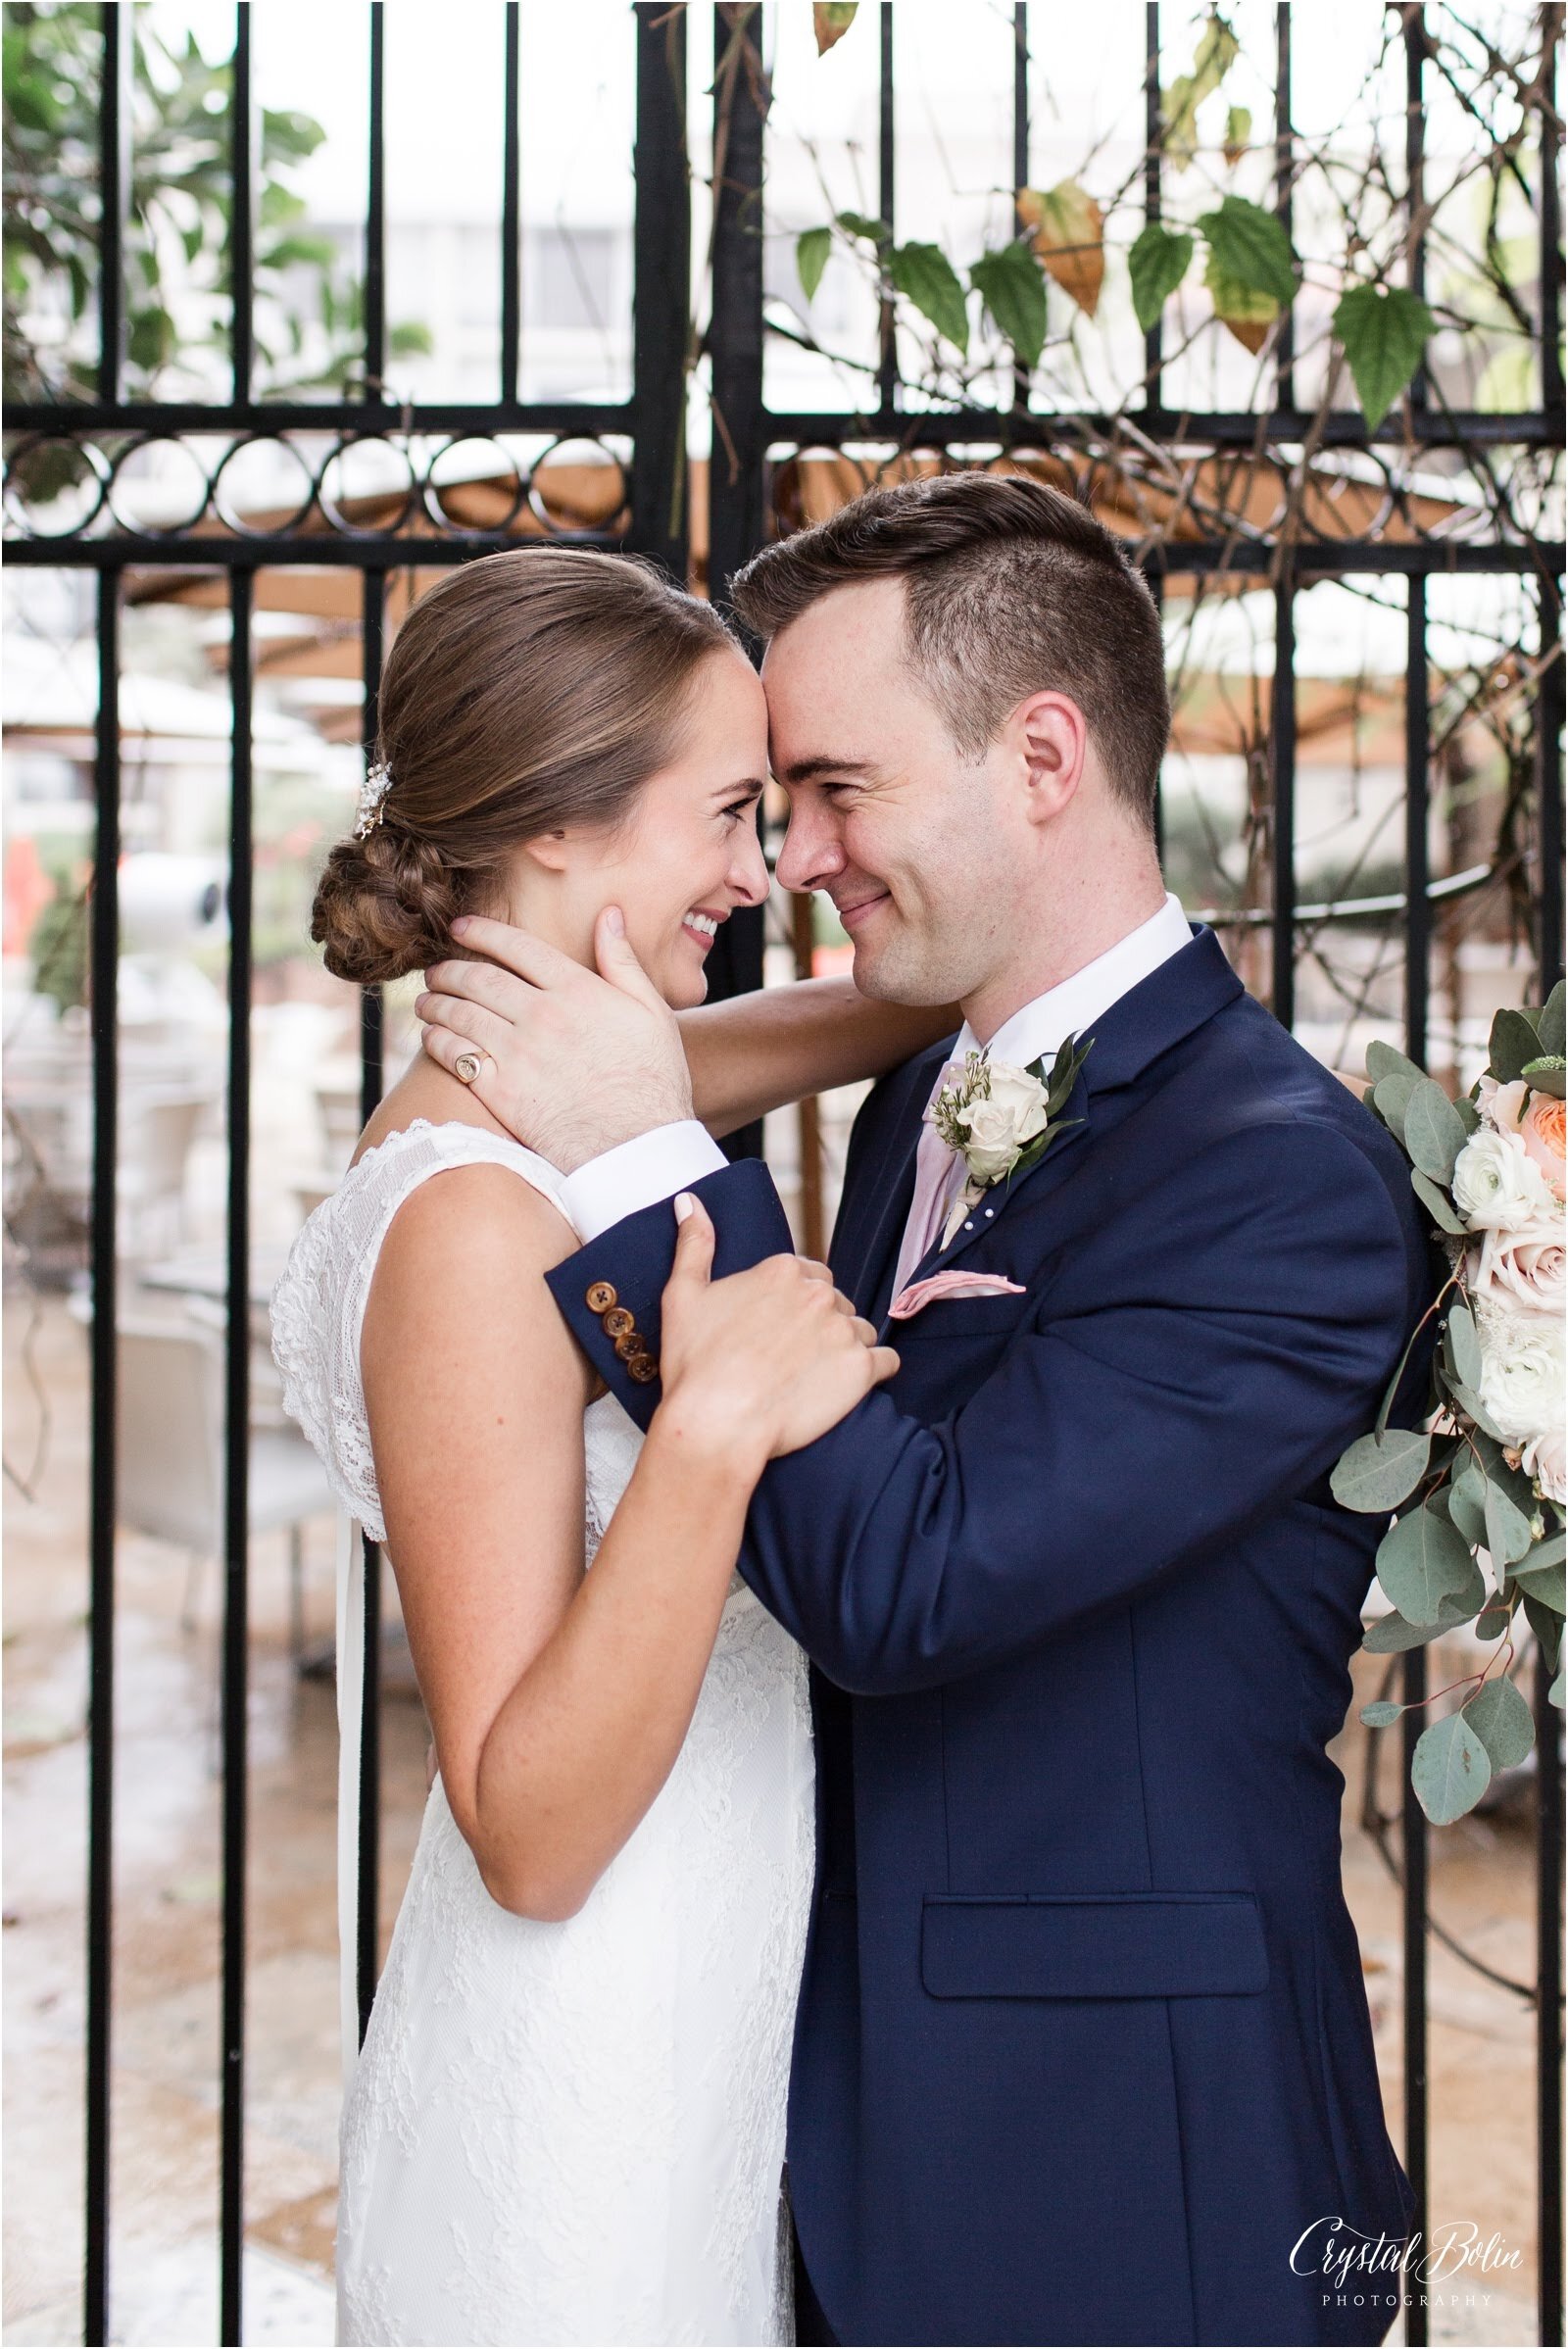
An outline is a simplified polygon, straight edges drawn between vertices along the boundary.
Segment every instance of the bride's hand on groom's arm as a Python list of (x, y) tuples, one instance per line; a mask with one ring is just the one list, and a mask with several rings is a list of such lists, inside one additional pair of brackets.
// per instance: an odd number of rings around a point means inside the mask
[(426, 972), (426, 990), (416, 1002), (425, 1052), (452, 1074), (459, 1056), (477, 1048), (486, 1057), (470, 1089), (485, 1108), (515, 1136), (567, 1175), (634, 1136), (694, 1116), (691, 1078), (675, 1016), (645, 974), (612, 908), (601, 915), (594, 935), (599, 976), (527, 932), (476, 915), (453, 925), (462, 945), (488, 959), (440, 963)]
[(758, 1477), (767, 1460), (800, 1449), (830, 1430), (900, 1365), (896, 1351), (876, 1344), (876, 1331), (836, 1289), (826, 1265), (791, 1254), (771, 1255), (746, 1270), (715, 1281), (710, 1276), (716, 1235), (703, 1202), (687, 1194), (674, 1202), (680, 1229), (661, 1309), (662, 1400), (653, 1425), (663, 1441), (750, 1465)]

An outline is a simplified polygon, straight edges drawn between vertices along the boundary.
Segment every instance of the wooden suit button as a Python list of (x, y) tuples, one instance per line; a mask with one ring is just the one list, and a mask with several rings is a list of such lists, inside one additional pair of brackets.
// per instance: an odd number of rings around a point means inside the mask
[(646, 1357), (642, 1338), (633, 1331), (616, 1335), (614, 1341), (614, 1351), (620, 1359), (630, 1364)]
[(603, 1313), (603, 1325), (606, 1335), (612, 1340), (622, 1340), (635, 1330), (634, 1316), (626, 1307), (616, 1305)]
[(658, 1366), (651, 1356), (642, 1352), (628, 1360), (626, 1365), (629, 1376), (639, 1384), (651, 1383), (658, 1375)]
[(597, 1314), (602, 1314), (614, 1307), (617, 1301), (617, 1292), (609, 1282), (596, 1282), (587, 1289), (585, 1300), (590, 1310)]

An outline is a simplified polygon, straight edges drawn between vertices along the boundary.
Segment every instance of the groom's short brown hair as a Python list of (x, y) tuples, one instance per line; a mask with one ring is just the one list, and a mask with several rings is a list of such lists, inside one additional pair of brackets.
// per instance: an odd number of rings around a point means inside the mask
[(914, 679), (940, 708), (960, 750), (978, 758), (1017, 703), (1042, 690), (1059, 690), (1080, 707), (1115, 795), (1152, 830), (1159, 770), (1171, 727), (1161, 625), (1150, 588), (1116, 537), (1081, 502), (1026, 475), (945, 474), (870, 491), (826, 520), (768, 547), (734, 576), (729, 592), (742, 622), (763, 640), (778, 634), (823, 594), (852, 582), (892, 575), (906, 580), (906, 658)]

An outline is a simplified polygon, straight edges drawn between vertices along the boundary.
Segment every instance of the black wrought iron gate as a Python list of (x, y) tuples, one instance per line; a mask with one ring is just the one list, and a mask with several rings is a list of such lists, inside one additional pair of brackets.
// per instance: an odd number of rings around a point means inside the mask
[[(514, 539), (511, 531), (458, 527), (429, 489), (435, 455), (389, 524), (352, 525), (322, 490), (333, 455), (372, 436), (431, 452), (468, 435), (592, 436), (631, 448), (623, 523), (602, 540), (647, 553), (685, 577), (693, 511), (686, 408), (693, 367), (705, 355), (718, 428), (708, 482), (709, 577), (723, 579), (770, 534), (779, 467), (793, 452), (1083, 450), (1098, 420), (1020, 409), (909, 413), (885, 317), (875, 401), (866, 413), (769, 413), (763, 399), (763, 243), (760, 232), (767, 93), (752, 42), (760, 11), (735, 4), (714, 11), (716, 156), (710, 314), (700, 354), (693, 326), (685, 8), (650, 0), (625, 21), (636, 48), (634, 323), (631, 396), (624, 403), (527, 402), (519, 398), (521, 199), (518, 88), (528, 70), (526, 19), (507, 5), (499, 380), (495, 401), (405, 407), (388, 390), (383, 83), (385, 40), (401, 36), (370, 7), (362, 392), (328, 406), (255, 395), (256, 110), (250, 7), (236, 7), (229, 119), (233, 183), (231, 393), (223, 405), (125, 398), (124, 230), (130, 201), (131, 11), (103, 7), (101, 354), (96, 398), (13, 408), (7, 417), (9, 478), (63, 442), (99, 485), (90, 509), (66, 535), (45, 535), (13, 506), (7, 560), (97, 573), (96, 814), (90, 946), (93, 1108), (88, 1905), (84, 2339), (108, 2340), (112, 1865), (115, 1741), (117, 967), (119, 923), (122, 591), (128, 571), (220, 567), (228, 576), (231, 797), (223, 1670), (220, 2339), (240, 2340), (246, 2095), (248, 1167), (251, 989), (253, 605), (258, 571), (291, 565), (345, 566), (361, 575), (364, 739), (374, 737), (388, 577), (408, 565), (461, 562)], [(1294, 597), (1307, 579), (1402, 572), (1407, 581), (1404, 890), (1406, 1049), (1421, 1059), (1429, 1040), (1427, 578), (1436, 570), (1519, 574), (1532, 581), (1542, 616), (1536, 721), (1536, 934), (1542, 987), (1562, 972), (1561, 547), (1500, 536), (1461, 544), (1359, 538), (1284, 549), (1266, 534), (1188, 538), (1147, 560), (1156, 587), (1165, 569), (1250, 574), (1274, 590), (1276, 680), (1271, 727), (1272, 902), (1255, 919), (1273, 943), (1272, 1006), (1292, 1021), (1298, 908), (1295, 829)], [(1370, 449), (1409, 433), (1421, 447), (1476, 439), (1541, 451), (1561, 443), (1558, 121), (1549, 87), (1541, 94), (1541, 409), (1520, 415), (1440, 413), (1416, 379), (1408, 415), (1368, 433), (1357, 416), (1303, 414), (1288, 331), (1278, 345), (1273, 412), (1177, 416), (1163, 404), (1161, 329), (1147, 333), (1145, 401), (1136, 421), (1151, 446)], [(201, 512), (170, 531), (127, 529), (112, 504), (115, 477), (148, 439), (306, 436), (313, 491), (290, 524), (235, 528), (213, 471)], [(1557, 1716), (1537, 1688), (1540, 2339), (1561, 2341), (1561, 1838)], [(1425, 2223), (1427, 2194), (1426, 1825), (1407, 1795), (1402, 1819), (1406, 2161)], [(378, 1842), (378, 1551), (368, 1549), (362, 1849)], [(881, 0), (878, 199), (890, 229), (896, 215), (895, 9)], [(1409, 184), (1419, 188), (1425, 57), (1421, 7), (1404, 10)], [(1278, 208), (1289, 218), (1293, 144), (1289, 8), (1277, 10)], [(1143, 183), (1148, 218), (1159, 219), (1159, 10), (1147, 8), (1149, 159)], [(711, 976), (720, 992), (760, 983), (760, 919), (736, 919)], [(377, 1970), (377, 1886), (372, 1856), (359, 1892), (358, 1970), (363, 2025)], [(1028, 8), (1015, 9), (1014, 185), (1028, 180)], [(368, 993), (362, 1017), (366, 1114), (381, 1093), (381, 1003)], [(1403, 1694), (1425, 1694), (1425, 1650), (1405, 1657)], [(1407, 2315), (1407, 2339), (1426, 2339), (1419, 2303)]]

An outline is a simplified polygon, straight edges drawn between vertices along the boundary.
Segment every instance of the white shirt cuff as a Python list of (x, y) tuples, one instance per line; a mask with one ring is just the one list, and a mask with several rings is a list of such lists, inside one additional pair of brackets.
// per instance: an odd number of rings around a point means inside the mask
[(603, 1153), (563, 1179), (567, 1216), (585, 1245), (621, 1220), (679, 1193), (729, 1162), (701, 1122), (688, 1120), (665, 1124)]

